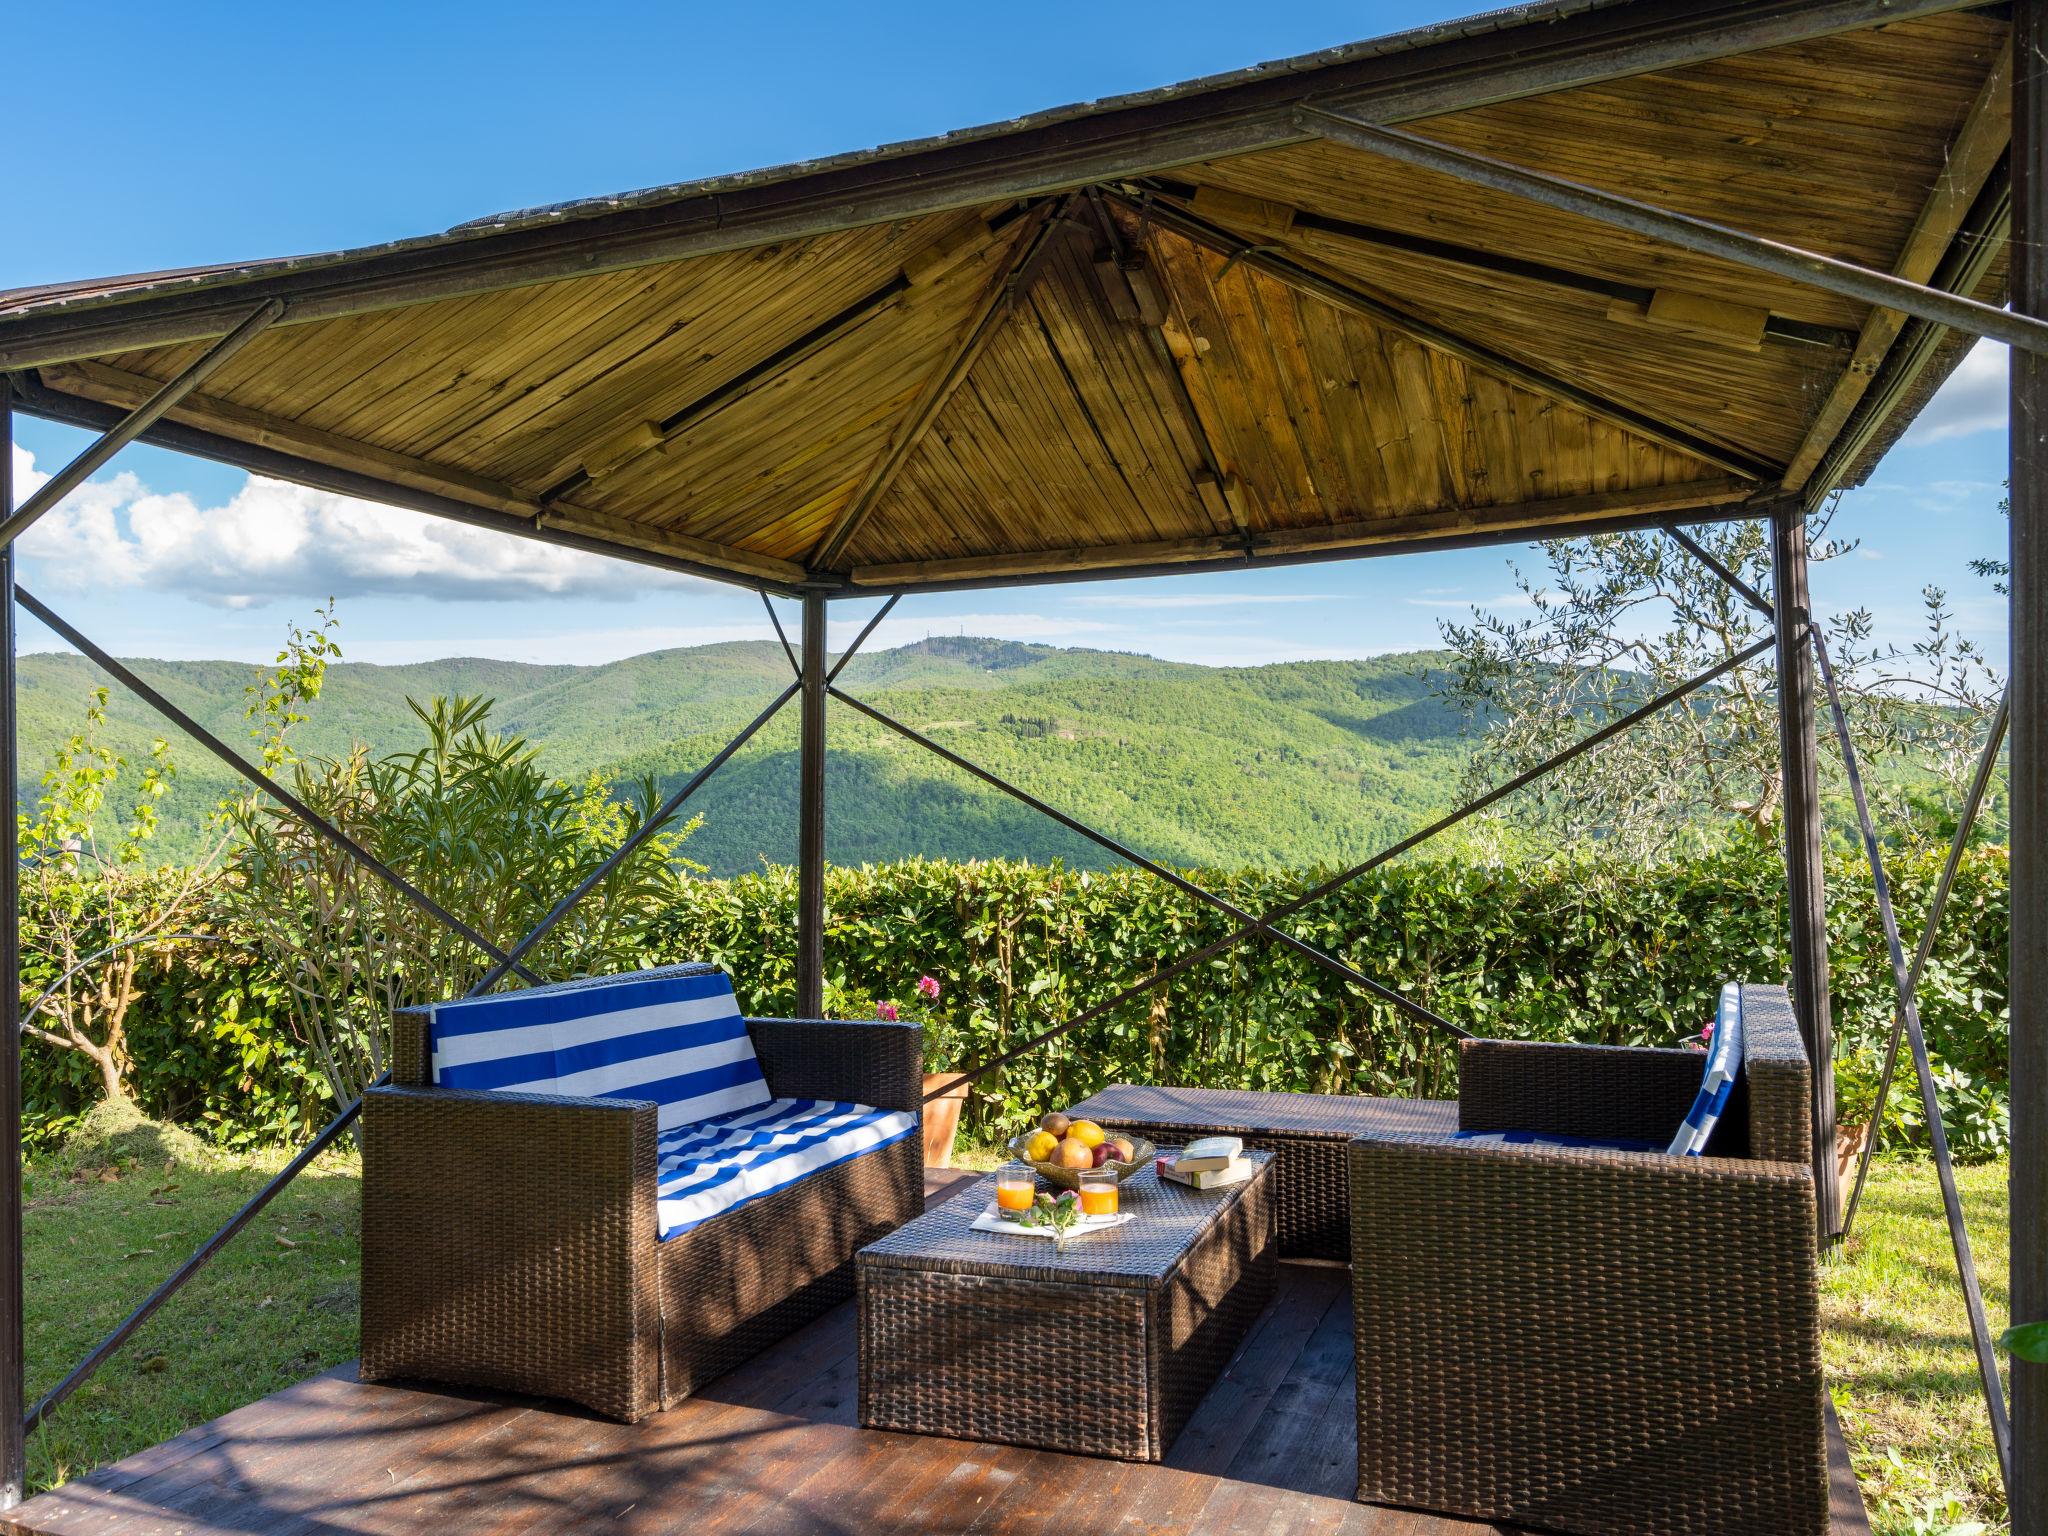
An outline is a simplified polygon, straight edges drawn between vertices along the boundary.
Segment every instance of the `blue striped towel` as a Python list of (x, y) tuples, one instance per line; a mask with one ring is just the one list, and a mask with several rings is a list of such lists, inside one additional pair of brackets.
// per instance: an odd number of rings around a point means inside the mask
[(652, 1100), (659, 1105), (658, 1128), (667, 1131), (769, 1103), (772, 1097), (726, 975), (704, 966), (686, 966), (550, 986), (437, 1005), (430, 1010), (433, 1082), (447, 1088)]
[(1708, 1141), (1732, 1095), (1733, 1085), (1742, 1065), (1743, 1031), (1739, 983), (1731, 982), (1722, 987), (1713, 1036), (1708, 1045), (1703, 1082), (1684, 1121), (1667, 1150), (1673, 1155), (1702, 1156)]
[(901, 1140), (919, 1130), (915, 1113), (880, 1110), (856, 1103), (782, 1098), (751, 1109), (721, 1115), (662, 1134), (658, 1139), (657, 1227), (662, 1240), (684, 1233), (714, 1216), (784, 1188), (809, 1175)]

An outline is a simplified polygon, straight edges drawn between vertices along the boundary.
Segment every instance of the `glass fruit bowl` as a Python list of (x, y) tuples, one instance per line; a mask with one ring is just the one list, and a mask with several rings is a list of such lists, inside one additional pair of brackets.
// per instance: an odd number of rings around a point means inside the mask
[[(1035, 1172), (1057, 1187), (1078, 1190), (1080, 1174), (1086, 1170), (1061, 1164), (1055, 1161), (1033, 1159), (1027, 1155), (1028, 1146), (1036, 1132), (1027, 1132), (1012, 1139), (1007, 1146), (1014, 1158), (1031, 1166)], [(1104, 1170), (1115, 1172), (1119, 1184), (1156, 1158), (1156, 1147), (1152, 1142), (1136, 1135), (1121, 1133), (1117, 1138), (1131, 1143), (1133, 1156), (1127, 1160), (1112, 1156), (1100, 1165)]]

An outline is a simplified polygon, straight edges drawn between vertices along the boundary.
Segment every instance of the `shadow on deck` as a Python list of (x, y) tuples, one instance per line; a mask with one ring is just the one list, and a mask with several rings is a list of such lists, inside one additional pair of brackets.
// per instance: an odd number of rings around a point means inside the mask
[[(854, 1308), (844, 1305), (670, 1411), (626, 1427), (542, 1400), (357, 1382), (352, 1364), (304, 1382), (24, 1504), (6, 1528), (42, 1536), (227, 1536), (342, 1536), (583, 1531), (868, 1535), (886, 1531), (1085, 1535), (1109, 1529), (1163, 1533), (1318, 1532), (1402, 1536), (1480, 1536), (1509, 1528), (1355, 1504), (1354, 1376), (1346, 1272), (1338, 1266), (1283, 1264), (1277, 1297), (1161, 1466), (1148, 1466), (857, 1428)], [(1864, 1511), (1832, 1420), (1837, 1536), (1868, 1536)], [(942, 1198), (962, 1177), (932, 1170), (927, 1200)]]

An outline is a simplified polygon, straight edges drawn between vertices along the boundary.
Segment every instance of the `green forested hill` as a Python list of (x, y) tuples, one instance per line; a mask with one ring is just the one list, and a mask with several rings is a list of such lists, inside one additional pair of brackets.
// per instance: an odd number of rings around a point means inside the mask
[[(1231, 669), (1168, 663), (1144, 656), (944, 637), (855, 659), (840, 685), (1151, 856), (1182, 865), (1290, 865), (1360, 856), (1451, 804), (1468, 743), (1424, 683), (1428, 654)], [(690, 775), (790, 679), (779, 644), (735, 643), (653, 653), (593, 668), (457, 659), (394, 667), (338, 662), (297, 743), (302, 752), (337, 752), (355, 740), (384, 753), (418, 740), (404, 701), (458, 693), (492, 697), (497, 726), (533, 739), (553, 773), (653, 774), (668, 789)], [(1057, 856), (1096, 867), (1113, 861), (1099, 850), (847, 709), (832, 709), (828, 845), (835, 862), (856, 863), (911, 854)], [(718, 873), (794, 856), (795, 720), (787, 710), (691, 802), (706, 818), (688, 852)], [(78, 656), (32, 655), (22, 660), (21, 774), (29, 797), (56, 744), (77, 725), (98, 671)], [(244, 742), (243, 690), (257, 670), (243, 663), (138, 661), (135, 669), (230, 741)], [(204, 814), (228, 787), (228, 774), (198, 747), (171, 735), (179, 776), (164, 813), (163, 852), (182, 856), (199, 846)], [(149, 709), (113, 687), (109, 735), (135, 759), (163, 729)]]

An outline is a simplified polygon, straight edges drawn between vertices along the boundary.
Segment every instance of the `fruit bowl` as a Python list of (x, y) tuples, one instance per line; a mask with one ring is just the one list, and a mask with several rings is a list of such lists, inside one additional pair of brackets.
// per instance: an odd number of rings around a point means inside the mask
[[(1057, 1187), (1078, 1190), (1081, 1173), (1089, 1170), (1067, 1167), (1050, 1161), (1036, 1160), (1027, 1157), (1025, 1149), (1035, 1132), (1025, 1132), (1008, 1142), (1009, 1153), (1018, 1161), (1028, 1163), (1041, 1176)], [(1156, 1148), (1153, 1143), (1138, 1136), (1126, 1134), (1125, 1138), (1133, 1144), (1134, 1157), (1127, 1161), (1112, 1158), (1101, 1164), (1101, 1169), (1113, 1171), (1120, 1183), (1156, 1158)]]

